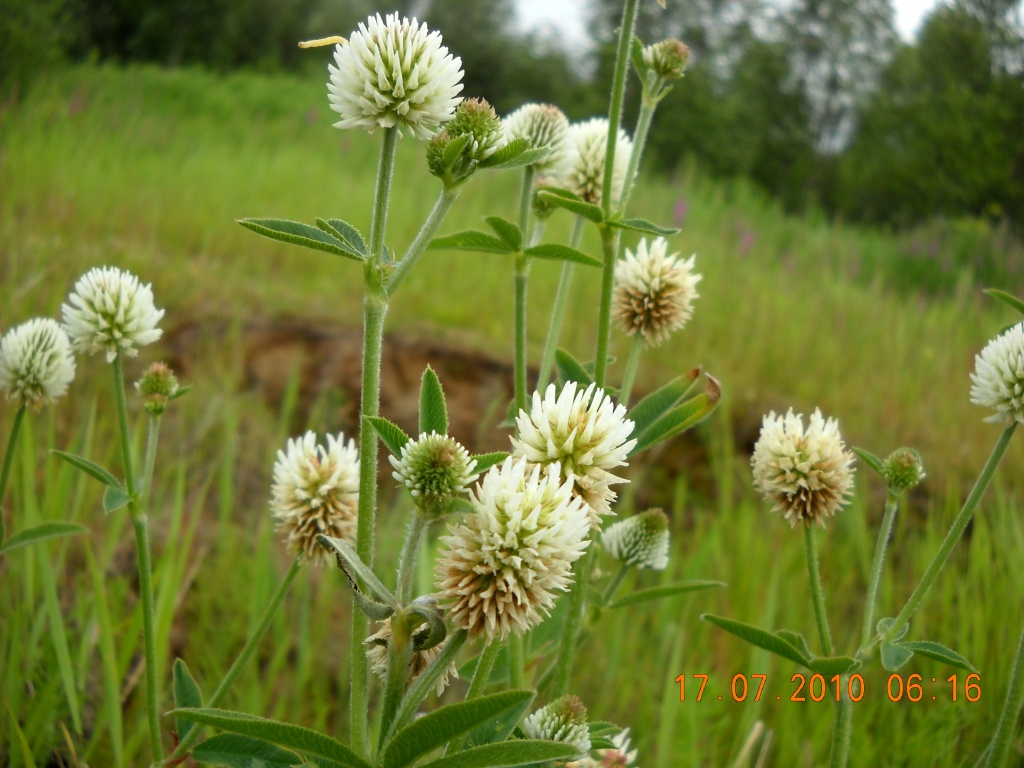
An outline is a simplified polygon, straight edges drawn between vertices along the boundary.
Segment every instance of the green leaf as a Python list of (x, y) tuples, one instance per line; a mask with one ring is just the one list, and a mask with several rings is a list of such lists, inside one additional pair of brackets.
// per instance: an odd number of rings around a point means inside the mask
[(432, 240), (427, 249), (465, 250), (498, 253), (514, 253), (515, 249), (511, 249), (500, 239), (487, 233), (471, 230), (467, 230)]
[(223, 730), (267, 741), (296, 751), (307, 756), (329, 760), (347, 768), (372, 768), (369, 764), (342, 743), (324, 734), (305, 728), (239, 712), (212, 708), (185, 708), (172, 710), (169, 714), (178, 719), (216, 727)]
[(382, 768), (402, 768), (411, 764), (434, 749), (492, 720), (500, 718), (511, 710), (521, 710), (533, 700), (535, 692), (513, 690), (482, 697), (443, 707), (420, 718), (397, 733), (382, 752), (381, 761)]
[(471, 455), (471, 458), (476, 461), (476, 471), (482, 473), (494, 466), (502, 463), (510, 454), (506, 452), (500, 451), (491, 453)]
[(668, 585), (640, 590), (612, 601), (607, 608), (616, 608), (664, 598), (695, 591), (706, 589), (726, 586), (726, 582), (705, 580), (692, 580)]
[(469, 144), (472, 138), (471, 134), (464, 134), (451, 140), (445, 145), (441, 158), (443, 167), (446, 172), (451, 172), (459, 161), (464, 151)]
[(989, 296), (1002, 301), (1020, 313), (1024, 314), (1024, 301), (1000, 289), (991, 288), (984, 291)]
[(907, 648), (901, 643), (883, 642), (880, 646), (880, 657), (883, 667), (890, 672), (897, 670), (908, 662), (913, 657), (914, 653), (913, 649)]
[(613, 219), (608, 221), (608, 226), (612, 228), (616, 228), (658, 236), (668, 236), (676, 234), (681, 230), (675, 228), (663, 227), (646, 220), (638, 218), (632, 218), (628, 219)]
[(365, 241), (359, 231), (350, 224), (340, 219), (330, 219), (326, 220), (318, 218), (314, 220), (318, 228), (340, 240), (365, 259), (369, 255)]
[(741, 622), (710, 614), (703, 614), (700, 619), (708, 621), (751, 644), (769, 651), (777, 655), (808, 667), (811, 660), (803, 651), (779, 636), (760, 628)]
[[(885, 637), (894, 623), (895, 618), (881, 618), (876, 625), (876, 631), (880, 636)], [(909, 630), (909, 622), (903, 625), (889, 640), (894, 641), (898, 641), (905, 637)]]
[(465, 739), (464, 748), (471, 748), (486, 744), (505, 742), (529, 709), (532, 699), (524, 700), (520, 706), (513, 707), (499, 715), (494, 717), (471, 731)]
[(639, 37), (634, 35), (630, 43), (630, 59), (636, 73), (640, 78), (642, 82), (649, 68), (643, 60), (643, 44)]
[(405, 695), (394, 718), (389, 736), (385, 744), (390, 741), (391, 734), (403, 728), (415, 715), (421, 703), (435, 688), (437, 680), (445, 673), (466, 641), (467, 633), (466, 629), (459, 629), (452, 633), (442, 650), (421, 674), (415, 678)]
[(819, 657), (813, 659), (807, 667), (813, 672), (822, 674), (827, 679), (831, 679), (833, 676), (846, 674), (860, 668), (861, 664), (855, 659), (851, 657), (841, 656), (834, 657)]
[(104, 511), (107, 515), (130, 504), (131, 498), (122, 488), (109, 486), (105, 489), (102, 501)]
[(549, 147), (532, 148), (530, 140), (520, 137), (510, 141), (498, 149), (488, 157), (478, 163), (478, 167), (484, 169), (508, 169), (522, 167), (533, 164), (549, 156), (552, 151)]
[(547, 260), (571, 262), (594, 267), (602, 267), (602, 262), (576, 249), (563, 245), (548, 243), (527, 248), (524, 252), (527, 256)]
[(806, 640), (802, 634), (790, 630), (783, 629), (776, 630), (775, 634), (798, 649), (804, 655), (810, 659), (814, 659), (815, 655), (811, 650)]
[(537, 196), (545, 203), (566, 209), (593, 222), (601, 225), (604, 221), (604, 215), (601, 207), (586, 202), (570, 191), (561, 189), (545, 188), (537, 192)]
[(596, 721), (588, 724), (588, 729), (591, 737), (598, 736), (604, 736), (617, 734), (623, 730), (620, 726), (614, 723), (606, 721)]
[(286, 768), (305, 764), (305, 760), (295, 753), (257, 739), (236, 734), (219, 734), (203, 742), (192, 750), (191, 755), (197, 762), (233, 768)]
[(595, 737), (591, 736), (591, 750), (602, 749), (615, 749), (616, 747), (614, 741), (606, 737)]
[(593, 381), (593, 379), (580, 363), (566, 350), (560, 348), (556, 350), (555, 359), (560, 381), (563, 385), (569, 382), (574, 382), (583, 387), (589, 386)]
[[(173, 693), (175, 708), (202, 708), (204, 703), (200, 687), (191, 674), (186, 664), (181, 658), (176, 658), (173, 667)], [(178, 734), (182, 740), (196, 724), (192, 722), (179, 720), (177, 724)]]
[(908, 641), (897, 644), (905, 649), (909, 649), (915, 654), (968, 671), (978, 673), (977, 668), (961, 655), (949, 648), (931, 641)]
[(248, 218), (237, 220), (241, 225), (259, 234), (274, 240), (347, 257), (362, 262), (364, 257), (343, 241), (316, 227), (305, 223), (282, 219), (264, 218)]
[(422, 376), (419, 401), (419, 428), (421, 434), (435, 432), (439, 435), (446, 435), (448, 430), (448, 415), (443, 388), (434, 370), (428, 365)]
[(716, 409), (721, 397), (720, 385), (712, 376), (706, 375), (707, 381), (704, 392), (671, 409), (658, 419), (640, 436), (630, 454), (632, 456), (667, 439), (691, 428), (706, 418)]
[(365, 422), (367, 423), (374, 429), (393, 455), (400, 457), (403, 449), (410, 439), (410, 438), (402, 429), (392, 422), (385, 418), (381, 417), (364, 417)]
[(523, 233), (519, 226), (499, 216), (490, 216), (485, 218), (485, 222), (491, 227), (502, 241), (508, 246), (510, 250), (517, 252), (521, 250), (523, 246)]
[(578, 751), (568, 744), (550, 741), (536, 740), (512, 740), (476, 747), (423, 764), (422, 768), (503, 768), (509, 766), (544, 764), (554, 760), (562, 762), (578, 756)]
[(119, 481), (109, 472), (99, 465), (81, 456), (54, 449), (51, 453), (84, 472), (105, 485), (114, 488), (124, 490)]
[(396, 611), (400, 606), (398, 601), (361, 559), (353, 547), (343, 539), (318, 534), (316, 539), (321, 546), (335, 554), (339, 566), (349, 577), (355, 591), (359, 591), (358, 587), (361, 582), (374, 600), (389, 606)]
[(17, 532), (0, 545), (0, 557), (15, 550), (51, 539), (75, 535), (89, 531), (86, 527), (75, 523), (57, 522), (51, 522), (42, 524)]
[(628, 417), (634, 424), (633, 437), (639, 438), (647, 429), (671, 408), (684, 398), (694, 385), (696, 378), (689, 375), (685, 375), (673, 379), (659, 389), (645, 397), (630, 409)]
[(447, 515), (447, 514), (460, 513), (464, 515), (471, 515), (476, 514), (477, 510), (475, 506), (467, 499), (459, 497), (455, 497), (450, 500), (444, 508), (442, 514)]
[(866, 450), (854, 446), (852, 449), (862, 461), (879, 474), (883, 474), (883, 463), (881, 459)]

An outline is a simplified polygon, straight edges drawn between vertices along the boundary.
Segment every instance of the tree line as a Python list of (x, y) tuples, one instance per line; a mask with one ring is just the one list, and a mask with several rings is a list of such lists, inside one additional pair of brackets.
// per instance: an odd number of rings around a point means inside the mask
[[(648, 167), (670, 173), (689, 160), (717, 177), (747, 177), (793, 212), (813, 207), (848, 220), (903, 226), (938, 217), (972, 216), (1007, 222), (1019, 232), (1024, 216), (1024, 27), (1021, 0), (947, 0), (926, 17), (914, 42), (903, 42), (895, 32), (892, 0), (795, 0), (782, 6), (770, 0), (669, 0), (667, 9), (643, 1), (637, 32), (645, 43), (676, 36), (692, 49), (686, 77), (660, 105), (649, 141)], [(592, 44), (588, 60), (570, 59), (558, 41), (523, 32), (516, 24), (514, 0), (397, 0), (386, 9), (369, 0), (0, 0), (0, 85), (9, 100), (37, 72), (62, 61), (156, 62), (167, 66), (200, 65), (216, 69), (296, 70), (311, 65), (295, 41), (348, 31), (372, 12), (389, 9), (417, 17), (443, 32), (447, 45), (464, 60), (466, 95), (484, 96), (504, 115), (528, 100), (557, 102), (573, 120), (588, 117), (602, 110), (622, 0), (580, 0)]]

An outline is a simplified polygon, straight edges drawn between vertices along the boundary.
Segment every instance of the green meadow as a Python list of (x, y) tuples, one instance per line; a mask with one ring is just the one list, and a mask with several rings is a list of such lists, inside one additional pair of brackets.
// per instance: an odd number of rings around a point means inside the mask
[[(635, 468), (623, 497), (643, 496), (672, 514), (674, 539), (670, 573), (629, 576), (645, 586), (680, 579), (719, 579), (729, 586), (604, 614), (587, 634), (576, 674), (576, 690), (596, 718), (630, 725), (642, 766), (753, 766), (762, 744), (742, 750), (758, 720), (770, 736), (764, 766), (820, 765), (827, 754), (833, 715), (829, 701), (791, 701), (798, 669), (698, 620), (703, 611), (812, 636), (814, 624), (800, 538), (750, 489), (749, 452), (764, 412), (815, 409), (838, 419), (846, 442), (883, 456), (903, 444), (919, 449), (929, 476), (898, 519), (877, 615), (893, 616), (926, 567), (1000, 432), (968, 398), (974, 356), (1014, 315), (981, 292), (993, 276), (1018, 283), (994, 285), (1019, 294), (1024, 287), (1022, 248), (976, 221), (936, 224), (898, 235), (810, 217), (791, 218), (747, 183), (712, 181), (689, 165), (671, 175), (646, 178), (631, 206), (648, 219), (682, 227), (671, 248), (697, 255), (700, 298), (687, 329), (642, 359), (638, 390), (700, 366), (723, 383), (723, 406), (697, 432), (697, 462)], [(219, 77), (193, 70), (79, 68), (51, 76), (0, 113), (0, 330), (34, 316), (55, 316), (75, 280), (91, 266), (120, 265), (151, 283), (167, 330), (187, 324), (298, 320), (310, 327), (358, 327), (362, 285), (354, 264), (262, 239), (234, 223), (239, 217), (342, 218), (368, 230), (377, 138), (333, 129), (323, 76), (294, 77), (241, 74)], [(0, 561), (0, 755), (11, 766), (134, 766), (146, 755), (141, 645), (126, 641), (142, 631), (130, 530), (124, 515), (103, 516), (98, 485), (48, 454), (53, 446), (112, 463), (116, 444), (109, 369), (100, 359), (81, 358), (70, 397), (27, 421), (7, 503), (9, 532), (47, 520), (74, 520), (91, 529), (85, 535), (14, 552)], [(152, 513), (162, 680), (178, 655), (210, 687), (222, 676), (288, 565), (266, 507), (273, 457), (289, 435), (333, 423), (329, 397), (300, 410), (296, 375), (278, 403), (247, 386), (243, 356), (230, 333), (188, 361), (192, 391), (166, 415)], [(965, 701), (964, 673), (917, 657), (899, 672), (924, 676), (923, 700), (890, 702), (885, 671), (876, 663), (864, 671), (865, 695), (855, 706), (852, 765), (950, 766), (974, 763), (985, 747), (1001, 707), (1021, 626), (1022, 446), (1016, 437), (966, 536), (912, 624), (912, 636), (951, 646), (980, 669), (981, 699)], [(310, 568), (300, 575), (253, 663), (225, 701), (227, 707), (308, 725), (345, 738), (349, 595), (340, 572)], [(494, 255), (430, 251), (391, 305), (386, 330), (512, 361), (512, 265)], [(885, 493), (882, 480), (860, 465), (856, 500), (819, 536), (826, 595), (839, 651), (855, 651), (866, 584)], [(406, 136), (400, 143), (387, 243), (402, 252), (440, 191), (425, 169), (423, 145)], [(479, 173), (462, 193), (442, 231), (476, 228), (484, 215), (517, 211), (519, 174)], [(594, 329), (572, 318), (593, 316), (599, 277), (579, 267), (562, 344), (584, 358), (593, 347)], [(531, 267), (529, 354), (538, 363), (560, 266), (539, 261)], [(395, 561), (406, 498), (384, 494), (381, 574)], [(545, 241), (566, 242), (572, 223), (559, 211), (547, 226)], [(127, 368), (131, 380), (160, 352), (149, 348)], [(729, 689), (736, 674), (753, 688), (743, 703)], [(424, 557), (419, 589), (430, 591), (429, 558)], [(0, 410), (0, 434), (7, 435), (14, 409)], [(701, 702), (691, 675), (709, 675)], [(752, 675), (768, 675), (760, 702)], [(582, 249), (597, 255), (597, 239), (589, 232)], [(614, 341), (620, 362), (628, 348), (621, 334)], [(680, 701), (679, 675), (686, 675), (686, 701)], [(956, 701), (946, 679), (958, 673)]]

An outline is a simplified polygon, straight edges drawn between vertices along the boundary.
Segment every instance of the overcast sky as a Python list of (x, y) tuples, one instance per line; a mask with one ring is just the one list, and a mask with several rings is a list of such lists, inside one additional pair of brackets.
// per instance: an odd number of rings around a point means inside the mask
[[(584, 40), (584, 20), (580, 12), (581, 0), (516, 0), (521, 21), (526, 27), (545, 27), (561, 35), (565, 35), (567, 44), (578, 44)], [(896, 13), (896, 26), (903, 39), (909, 41), (915, 35), (922, 17), (937, 4), (937, 0), (893, 0)]]

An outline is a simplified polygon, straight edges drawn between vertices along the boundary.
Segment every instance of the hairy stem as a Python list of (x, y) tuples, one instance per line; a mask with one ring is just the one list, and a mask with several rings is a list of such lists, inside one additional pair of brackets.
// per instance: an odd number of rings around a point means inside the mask
[(658, 77), (655, 73), (649, 73), (649, 82), (645, 82), (641, 107), (634, 134), (632, 149), (623, 189), (622, 198), (619, 202), (618, 209), (621, 213), (625, 210), (635, 182), (646, 141), (658, 102), (654, 96), (661, 91), (664, 84), (664, 77)]
[(598, 332), (595, 362), (595, 382), (598, 387), (603, 387), (606, 380), (611, 323), (611, 309), (614, 284), (614, 271), (618, 250), (619, 236), (618, 231), (605, 226), (600, 229), (603, 261), (598, 323)]
[(622, 385), (618, 397), (618, 402), (624, 406), (628, 406), (632, 387), (634, 382), (639, 363), (640, 356), (643, 349), (644, 342), (643, 337), (640, 333), (634, 335), (626, 363)]
[[(552, 373), (555, 355), (566, 310), (575, 268), (574, 263), (567, 261), (563, 265), (558, 285), (538, 378), (537, 391), (543, 392), (549, 381)], [(584, 224), (586, 220), (578, 215), (575, 220), (568, 245), (575, 248), (581, 238)]]
[(825, 603), (821, 580), (814, 525), (804, 524), (805, 555), (807, 562), (809, 579), (811, 588), (814, 611), (823, 654), (825, 656), (832, 656), (833, 646), (826, 612)]
[(392, 630), (387, 649), (387, 664), (381, 726), (379, 738), (379, 748), (383, 746), (384, 741), (390, 730), (404, 694), (413, 652), (413, 644), (408, 619), (400, 612), (392, 617)]
[(425, 516), (417, 509), (413, 512), (408, 525), (399, 563), (397, 589), (397, 599), (400, 605), (406, 606), (411, 599), (418, 555), (429, 523)]
[(840, 677), (840, 699), (836, 704), (836, 711), (830, 759), (830, 768), (844, 768), (848, 765), (852, 733), (853, 703), (849, 697), (847, 688), (850, 678), (847, 674)]
[(988, 759), (985, 765), (989, 768), (1001, 768), (1006, 765), (1011, 751), (1015, 726), (1018, 721), (1021, 708), (1024, 703), (1024, 632), (1022, 632), (1004, 705), (997, 725)]
[(591, 545), (581, 559), (575, 563), (575, 579), (568, 597), (567, 613), (557, 659), (551, 695), (553, 699), (568, 693), (576, 649), (576, 644), (586, 603), (586, 589), (589, 582), (594, 560), (594, 545), (591, 541)]
[(392, 296), (404, 281), (423, 255), (435, 233), (440, 226), (459, 194), (459, 188), (453, 189), (443, 189), (435, 203), (427, 219), (419, 231), (400, 262), (385, 283), (385, 289), (388, 296)]
[(867, 595), (862, 633), (862, 647), (867, 646), (873, 635), (874, 616), (878, 592), (883, 570), (886, 553), (898, 507), (899, 495), (890, 490), (887, 495), (882, 524), (878, 535)]
[(144, 468), (140, 492), (143, 505), (147, 508), (156, 459), (161, 421), (161, 415), (151, 415), (149, 420), (147, 433), (146, 452), (144, 458)]
[(0, 473), (0, 545), (5, 539), (5, 529), (3, 507), (10, 475), (13, 464), (13, 457), (18, 437), (27, 406), (21, 405), (15, 415), (8, 441), (2, 469)]

